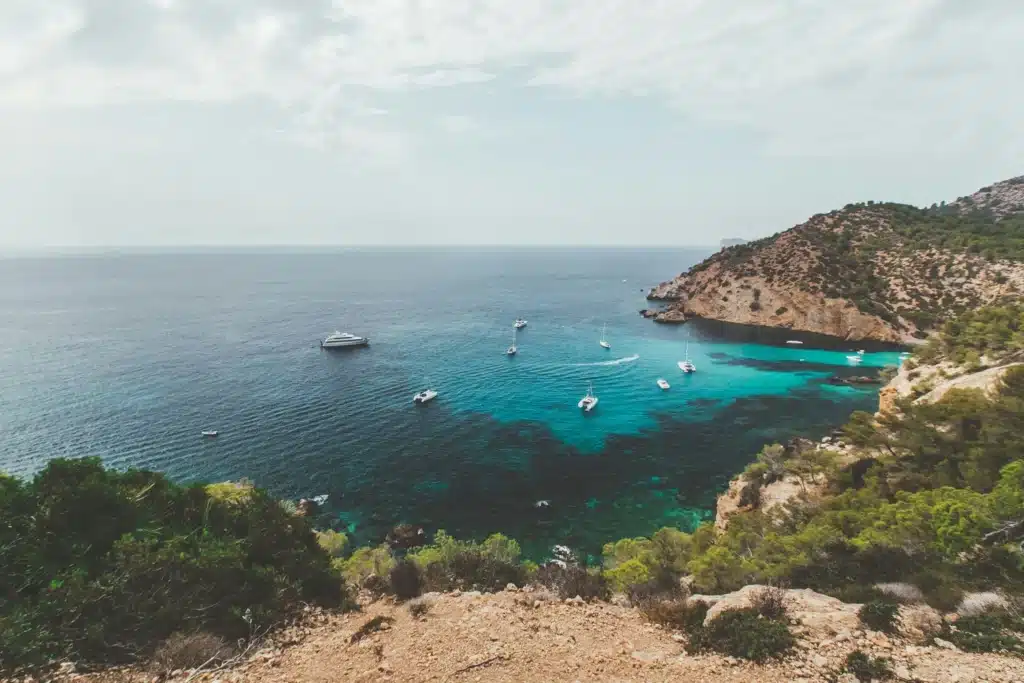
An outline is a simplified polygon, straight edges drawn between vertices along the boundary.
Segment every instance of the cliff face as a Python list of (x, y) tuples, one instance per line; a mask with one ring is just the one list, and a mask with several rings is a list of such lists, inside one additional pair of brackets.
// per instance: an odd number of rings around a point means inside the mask
[(1017, 295), (1024, 287), (1019, 231), (1024, 228), (1024, 181), (1023, 177), (1000, 183), (951, 205), (924, 209), (895, 204), (862, 204), (812, 217), (809, 221), (766, 239), (724, 249), (679, 276), (652, 289), (648, 299), (669, 302), (668, 308), (652, 316), (658, 322), (678, 322), (685, 317), (700, 317), (737, 323), (785, 328), (849, 339), (907, 343), (923, 337), (932, 325), (963, 310)]
[(950, 362), (943, 362), (935, 364), (912, 365), (904, 363), (896, 375), (879, 393), (879, 412), (892, 412), (896, 410), (896, 400), (910, 396), (915, 402), (928, 403), (939, 401), (952, 389), (979, 389), (986, 393), (993, 393), (1000, 384), (1000, 380), (1009, 369), (1022, 364), (1021, 362), (1006, 362), (979, 370), (971, 371)]

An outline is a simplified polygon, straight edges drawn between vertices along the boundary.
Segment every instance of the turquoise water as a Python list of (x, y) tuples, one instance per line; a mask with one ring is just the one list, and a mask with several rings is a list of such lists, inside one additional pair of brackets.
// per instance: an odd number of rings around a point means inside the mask
[[(869, 347), (859, 368), (845, 359), (859, 347), (826, 339), (710, 323), (659, 326), (638, 316), (646, 289), (703, 258), (701, 250), (593, 249), (482, 250), (454, 249), (124, 255), (0, 260), (0, 469), (28, 477), (51, 457), (97, 455), (113, 466), (159, 469), (180, 480), (252, 479), (284, 498), (329, 493), (330, 503), (319, 523), (346, 529), (360, 542), (378, 541), (390, 526), (402, 520), (475, 538), (499, 530), (520, 538), (532, 556), (540, 557), (556, 542), (596, 552), (604, 540), (650, 532), (666, 523), (688, 527), (711, 514), (715, 495), (766, 441), (826, 433), (856, 409), (871, 409), (878, 403), (874, 389), (830, 386), (830, 375), (868, 374), (897, 361), (897, 351)], [(349, 352), (322, 352), (315, 341), (337, 328), (370, 336), (371, 347)], [(584, 416), (576, 405), (591, 381), (601, 403)], [(518, 336), (519, 355), (506, 357), (514, 318), (530, 320)], [(415, 407), (411, 395), (428, 384), (441, 393), (432, 404)], [(686, 340), (699, 372), (687, 377), (677, 369)], [(597, 345), (605, 324), (611, 351)], [(201, 439), (202, 429), (219, 429), (217, 439)], [(660, 376), (672, 383), (665, 393), (654, 384)]]

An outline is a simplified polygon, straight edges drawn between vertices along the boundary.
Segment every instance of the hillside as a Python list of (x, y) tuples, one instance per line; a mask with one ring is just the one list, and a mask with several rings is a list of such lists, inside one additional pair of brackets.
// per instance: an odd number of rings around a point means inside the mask
[(938, 323), (970, 309), (1024, 293), (1024, 175), (983, 188), (971, 196), (923, 209), (901, 204), (867, 202), (816, 216), (802, 224), (762, 240), (724, 249), (679, 276), (652, 289), (647, 298), (670, 303), (653, 317), (658, 322), (675, 322), (694, 317), (820, 333), (851, 340), (865, 339), (889, 342), (907, 342), (922, 338)]

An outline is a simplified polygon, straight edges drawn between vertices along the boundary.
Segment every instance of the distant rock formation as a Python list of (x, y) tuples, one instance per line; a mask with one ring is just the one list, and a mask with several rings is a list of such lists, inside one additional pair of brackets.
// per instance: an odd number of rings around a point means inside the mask
[(692, 317), (818, 333), (845, 339), (908, 343), (924, 338), (938, 323), (971, 308), (1019, 296), (1024, 290), (1024, 258), (1013, 234), (1024, 227), (1024, 175), (988, 187), (955, 202), (925, 209), (899, 204), (867, 202), (810, 218), (807, 222), (768, 238), (724, 248), (688, 271), (651, 289), (647, 299), (668, 302), (667, 308), (652, 315), (659, 322), (679, 321)]

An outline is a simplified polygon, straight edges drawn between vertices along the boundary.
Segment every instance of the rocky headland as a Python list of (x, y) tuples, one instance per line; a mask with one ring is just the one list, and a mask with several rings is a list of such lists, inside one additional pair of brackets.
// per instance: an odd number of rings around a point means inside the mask
[(936, 324), (971, 308), (1019, 296), (1024, 289), (1021, 234), (1024, 229), (1024, 175), (983, 188), (954, 202), (922, 209), (900, 204), (867, 202), (813, 217), (804, 223), (765, 239), (724, 249), (671, 280), (650, 289), (647, 299), (666, 303), (663, 308), (642, 313), (657, 322), (677, 323), (693, 317), (818, 333), (849, 340), (911, 343), (924, 338)]

